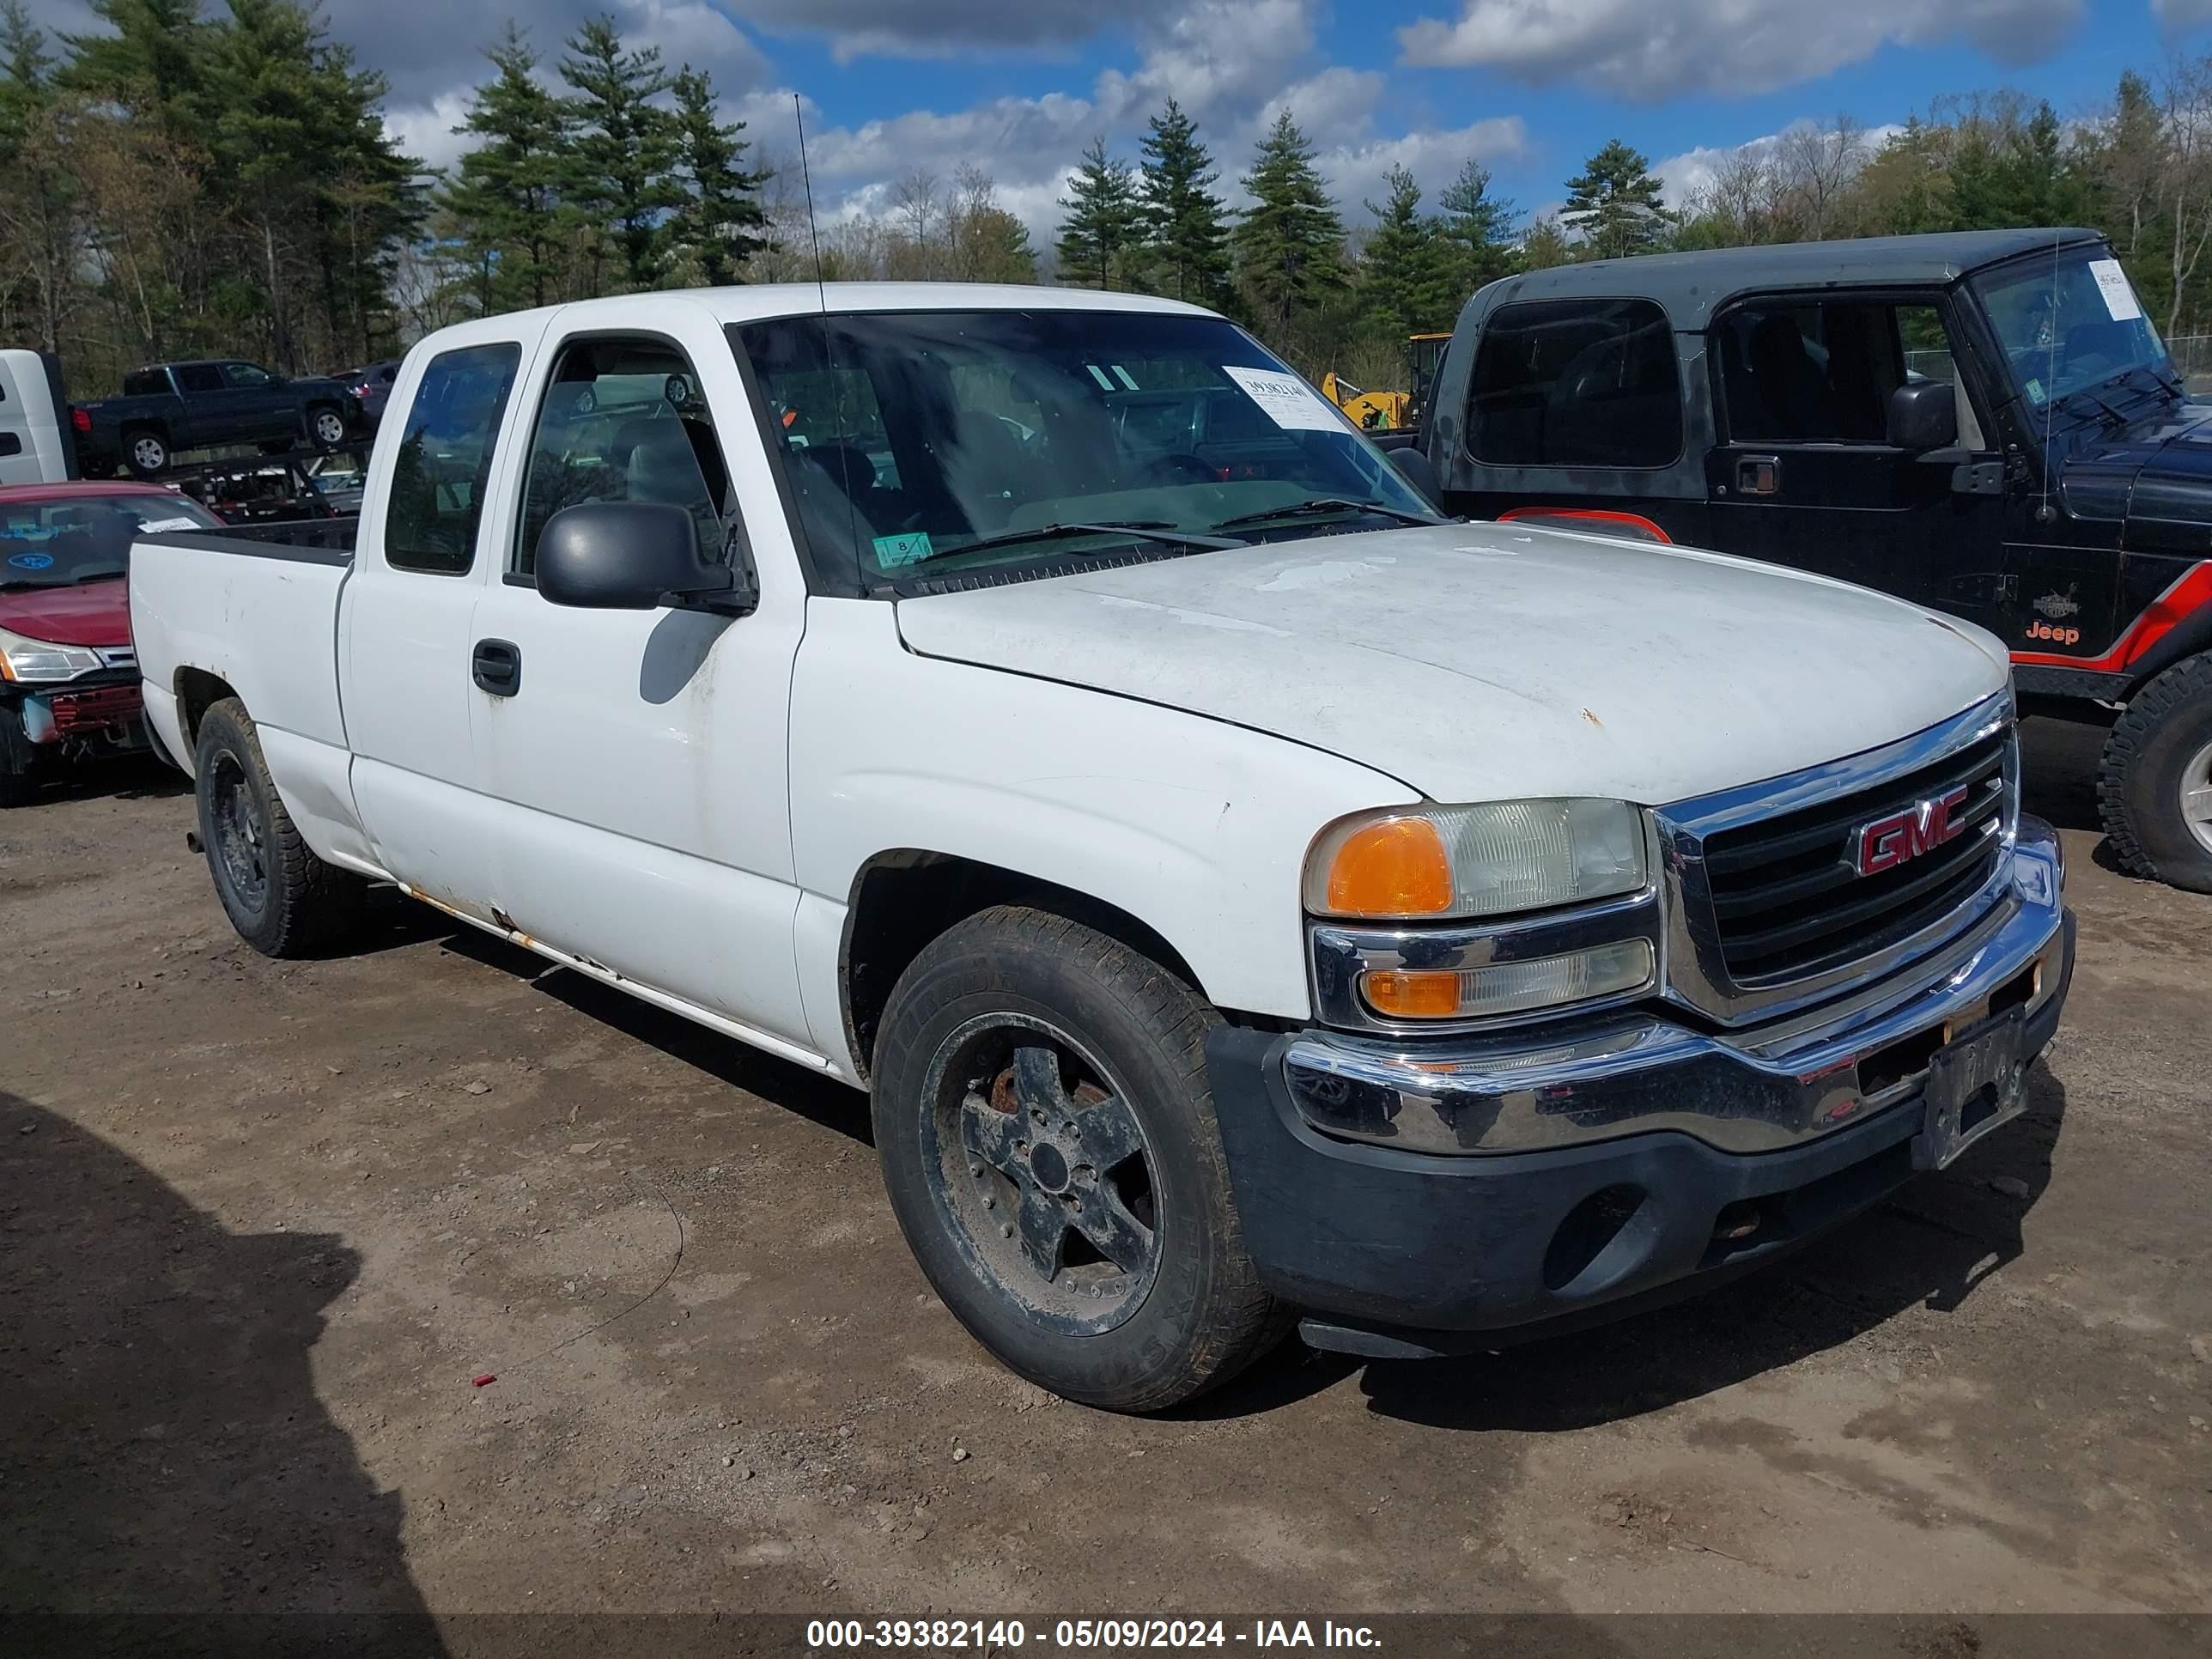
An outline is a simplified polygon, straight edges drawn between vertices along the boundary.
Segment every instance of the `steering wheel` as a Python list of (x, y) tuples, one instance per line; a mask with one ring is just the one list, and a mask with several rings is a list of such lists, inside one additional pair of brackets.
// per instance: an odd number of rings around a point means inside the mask
[(1145, 471), (1151, 475), (1168, 474), (1155, 480), (1161, 483), (1189, 482), (1215, 483), (1220, 483), (1219, 470), (1209, 465), (1197, 456), (1185, 453), (1160, 456), (1148, 463)]

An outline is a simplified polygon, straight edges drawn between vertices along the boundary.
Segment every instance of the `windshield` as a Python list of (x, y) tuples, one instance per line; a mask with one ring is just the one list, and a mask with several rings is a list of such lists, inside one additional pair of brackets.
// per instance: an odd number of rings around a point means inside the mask
[(1210, 317), (1042, 309), (1033, 311), (864, 314), (776, 319), (733, 329), (762, 385), (810, 544), (829, 570), (868, 590), (914, 579), (1055, 572), (1103, 559), (1185, 556), (1229, 543), (1306, 536), (1435, 514), (1381, 455), (1305, 382), (1233, 325)]
[(2164, 344), (2142, 308), (2118, 261), (2104, 247), (2076, 247), (2048, 258), (2013, 264), (1973, 282), (2010, 363), (2014, 382), (2033, 408), (2039, 408), (2125, 378), (2132, 371), (2142, 370), (2163, 381), (2179, 381)]
[(222, 528), (220, 521), (196, 504), (172, 493), (150, 491), (143, 495), (113, 495), (0, 503), (0, 586), (59, 586), (125, 574), (131, 543), (140, 535)]

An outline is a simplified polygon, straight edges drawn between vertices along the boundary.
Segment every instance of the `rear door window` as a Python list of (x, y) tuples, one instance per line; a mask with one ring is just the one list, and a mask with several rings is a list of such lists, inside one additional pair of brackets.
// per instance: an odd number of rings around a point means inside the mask
[(1483, 322), (1472, 375), (1467, 425), (1473, 453), (1484, 464), (1535, 467), (1656, 468), (1674, 463), (1684, 444), (1680, 389), (1673, 336), (1661, 306), (1646, 300), (1595, 299), (1529, 302), (1502, 307)]
[(159, 369), (143, 369), (127, 374), (123, 382), (123, 394), (130, 397), (159, 396), (169, 393), (171, 387), (167, 374)]
[(175, 370), (179, 390), (187, 393), (206, 393), (224, 390), (224, 383), (220, 368), (213, 364), (186, 365)]
[(409, 412), (394, 470), (384, 536), (386, 562), (396, 569), (454, 576), (471, 570), (488, 476), (521, 354), (518, 343), (501, 342), (458, 349), (437, 356), (426, 368)]

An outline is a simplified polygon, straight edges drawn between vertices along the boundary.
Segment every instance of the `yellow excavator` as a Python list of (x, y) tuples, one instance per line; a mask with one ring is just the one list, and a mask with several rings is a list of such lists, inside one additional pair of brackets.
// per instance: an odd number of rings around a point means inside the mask
[(1443, 351), (1451, 337), (1449, 333), (1426, 333), (1408, 337), (1407, 351), (1413, 392), (1366, 391), (1332, 371), (1324, 376), (1322, 389), (1325, 396), (1365, 431), (1387, 431), (1404, 428), (1419, 422)]

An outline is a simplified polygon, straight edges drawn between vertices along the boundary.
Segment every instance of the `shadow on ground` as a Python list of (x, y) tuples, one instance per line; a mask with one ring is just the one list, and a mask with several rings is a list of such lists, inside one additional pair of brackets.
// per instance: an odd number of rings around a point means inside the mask
[[(441, 917), (432, 930), (446, 929), (445, 949), (532, 982), (532, 988), (593, 1020), (651, 1047), (728, 1086), (747, 1091), (809, 1121), (870, 1146), (873, 1146), (868, 1095), (827, 1075), (751, 1048), (588, 976), (550, 963), (535, 953), (469, 927), (456, 929)], [(435, 917), (426, 906), (409, 907)]]
[(327, 1307), (356, 1277), (359, 1260), (332, 1235), (233, 1233), (112, 1145), (27, 1101), (0, 1092), (0, 1459), (9, 1525), (0, 1528), (0, 1645), (19, 1652), (343, 1651), (434, 1655), (444, 1650), (403, 1557), (400, 1494), (378, 1492), (346, 1435), (317, 1400), (310, 1360)]

